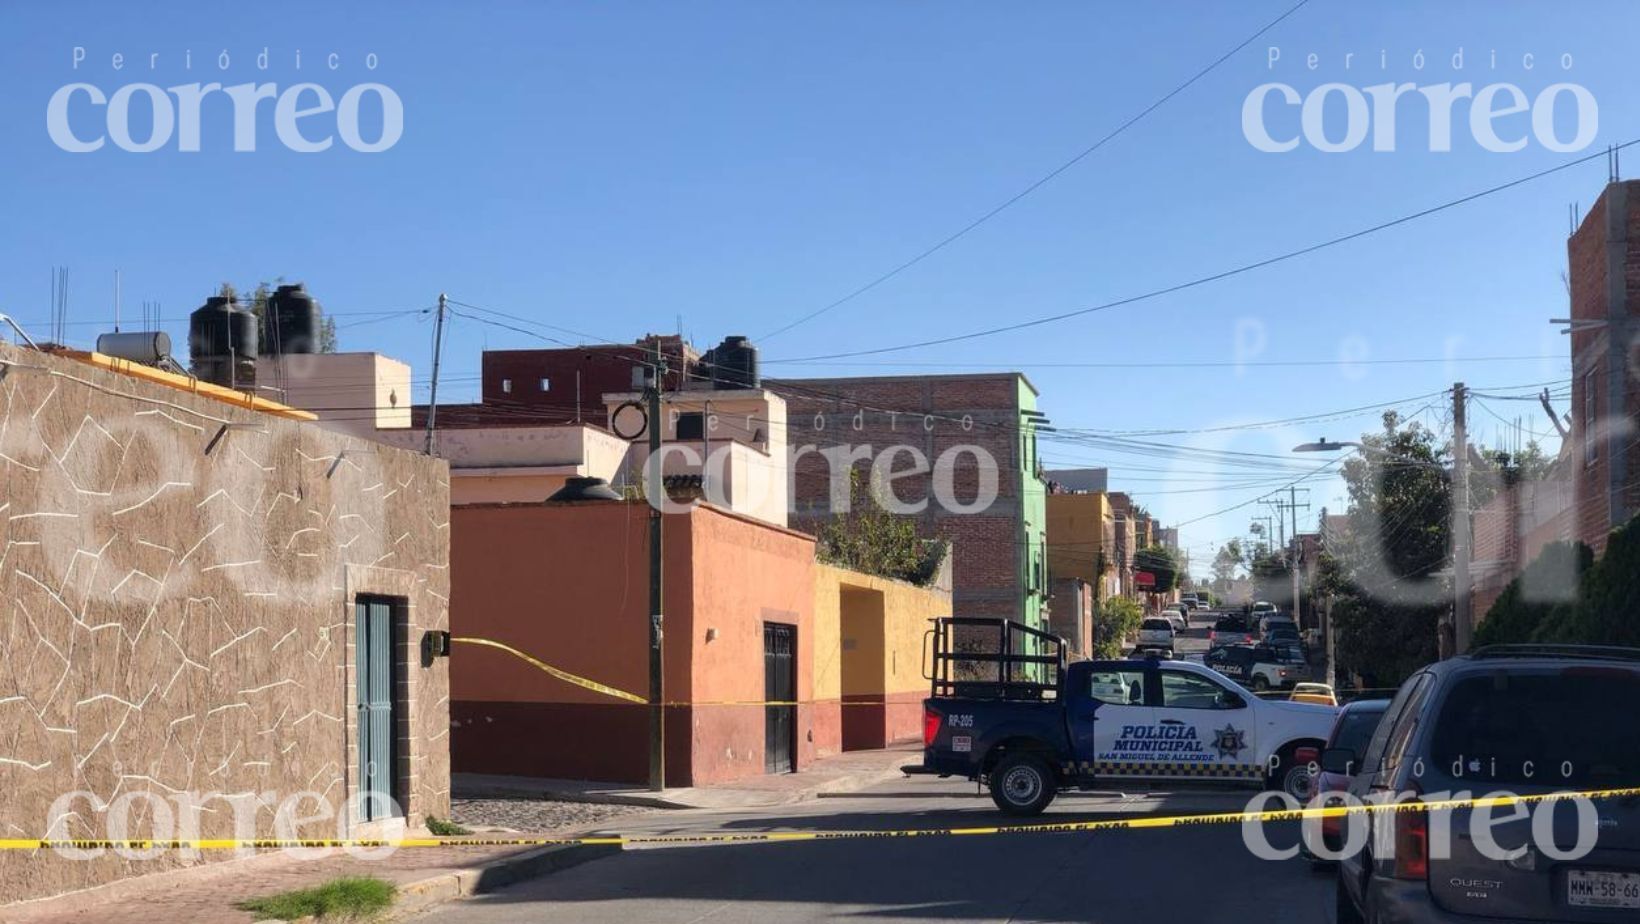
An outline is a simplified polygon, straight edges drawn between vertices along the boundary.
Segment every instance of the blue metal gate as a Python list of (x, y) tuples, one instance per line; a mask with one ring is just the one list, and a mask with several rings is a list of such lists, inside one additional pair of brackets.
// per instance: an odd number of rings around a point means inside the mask
[(368, 822), (390, 816), (396, 781), (394, 693), (394, 606), (390, 599), (360, 597), (356, 604), (356, 625), (355, 642), (358, 710), (358, 792), (360, 800), (360, 819)]

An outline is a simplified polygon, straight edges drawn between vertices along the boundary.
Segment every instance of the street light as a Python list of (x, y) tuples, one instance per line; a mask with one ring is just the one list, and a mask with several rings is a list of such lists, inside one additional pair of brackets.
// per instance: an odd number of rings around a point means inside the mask
[(1324, 438), (1315, 442), (1301, 444), (1293, 448), (1292, 452), (1332, 452), (1347, 448), (1353, 448), (1365, 451), (1366, 447), (1362, 443), (1349, 441), (1337, 442), (1328, 441)]

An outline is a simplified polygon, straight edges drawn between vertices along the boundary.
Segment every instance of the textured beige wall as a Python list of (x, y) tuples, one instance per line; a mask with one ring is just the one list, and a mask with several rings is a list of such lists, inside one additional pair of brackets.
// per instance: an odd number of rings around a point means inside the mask
[[(418, 656), (423, 631), (448, 626), (448, 474), (443, 462), (136, 380), (66, 359), (0, 345), (0, 364), (15, 363), (0, 380), (0, 778), (0, 837), (110, 837), (109, 817), (129, 809), (131, 837), (149, 837), (180, 795), (271, 793), (275, 802), (306, 790), (341, 808), (355, 783), (352, 599), (363, 592), (406, 597), (404, 660), (409, 709), (397, 734), (411, 821), (448, 813), (448, 662)], [(190, 863), (174, 851), (146, 861), (112, 855), (77, 861), (50, 853), (0, 851), (0, 902), (53, 894)], [(233, 837), (232, 808), (222, 799), (198, 814), (199, 837)], [(63, 827), (47, 832), (49, 805), (74, 790), (120, 809), (110, 814), (81, 797)], [(257, 836), (275, 834), (273, 807), (253, 809)], [(298, 828), (303, 836), (336, 836), (335, 820)], [(228, 857), (216, 851), (191, 862)]]

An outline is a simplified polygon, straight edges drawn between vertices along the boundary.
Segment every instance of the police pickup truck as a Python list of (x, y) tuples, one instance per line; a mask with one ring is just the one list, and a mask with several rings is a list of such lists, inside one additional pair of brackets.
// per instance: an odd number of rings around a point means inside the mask
[(1208, 667), (1188, 662), (1149, 659), (1066, 663), (1061, 639), (1008, 620), (950, 617), (935, 620), (927, 676), (934, 688), (925, 703), (923, 764), (904, 768), (906, 772), (972, 779), (986, 784), (998, 808), (1025, 817), (1042, 812), (1061, 790), (1125, 782), (1225, 782), (1279, 788), (1300, 799), (1309, 794), (1309, 767), (1294, 756), (1298, 748), (1323, 748), (1338, 710), (1322, 705), (1263, 700)]

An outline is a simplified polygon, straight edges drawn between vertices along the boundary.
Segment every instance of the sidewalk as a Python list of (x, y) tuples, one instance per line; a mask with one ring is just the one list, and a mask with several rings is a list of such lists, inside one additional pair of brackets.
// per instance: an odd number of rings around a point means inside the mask
[(234, 907), (238, 901), (315, 886), (341, 876), (367, 876), (392, 881), (401, 891), (389, 916), (400, 917), (437, 902), (497, 885), (503, 877), (523, 878), (615, 852), (615, 848), (577, 847), (451, 847), (401, 849), (383, 860), (359, 860), (337, 849), (318, 859), (299, 860), (283, 853), (268, 853), (244, 859), (206, 863), (197, 866), (123, 880), (91, 890), (0, 907), (0, 922), (15, 924), (82, 924), (113, 921), (123, 924), (250, 924), (259, 918)]
[[(559, 869), (618, 851), (613, 845), (536, 848), (453, 846), (400, 849), (384, 860), (364, 861), (335, 850), (318, 859), (297, 860), (284, 853), (271, 853), (127, 879), (96, 889), (15, 905), (0, 905), (0, 922), (7, 924), (84, 924), (111, 921), (133, 924), (252, 924), (256, 916), (233, 908), (237, 901), (318, 885), (339, 876), (371, 876), (391, 881), (401, 888), (390, 917), (398, 919), (435, 903)], [(900, 765), (917, 761), (919, 746), (907, 745), (886, 750), (852, 752), (817, 761), (801, 773), (764, 776), (719, 786), (669, 789), (657, 794), (636, 786), (493, 776), (455, 775), (457, 800), (490, 797), (672, 808), (737, 809), (787, 805), (829, 794), (852, 792), (898, 776)], [(551, 834), (567, 836), (598, 830), (619, 830), (619, 821), (609, 820), (552, 829)]]
[(711, 786), (670, 788), (656, 793), (641, 785), (460, 773), (452, 774), (452, 789), (455, 799), (500, 798), (547, 799), (671, 809), (736, 809), (787, 805), (830, 794), (853, 792), (901, 775), (899, 767), (920, 761), (921, 744), (903, 744), (880, 750), (849, 752), (817, 760), (798, 773), (766, 775)]

